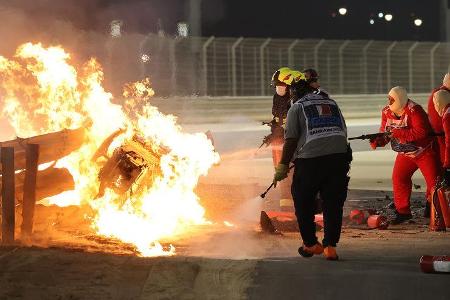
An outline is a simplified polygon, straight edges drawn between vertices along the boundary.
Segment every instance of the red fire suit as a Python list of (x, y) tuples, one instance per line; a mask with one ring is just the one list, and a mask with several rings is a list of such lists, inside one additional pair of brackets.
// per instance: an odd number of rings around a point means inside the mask
[(424, 176), (427, 186), (426, 196), (428, 201), (430, 201), (429, 195), (431, 190), (434, 186), (440, 170), (438, 155), (432, 147), (433, 138), (430, 134), (432, 130), (427, 115), (421, 106), (410, 100), (407, 101), (404, 114), (399, 118), (386, 106), (382, 111), (382, 120), (380, 128), (380, 132), (390, 131), (392, 133), (390, 138), (378, 138), (371, 142), (373, 149), (377, 146), (383, 146), (391, 141), (391, 148), (398, 153), (394, 164), (392, 177), (394, 196), (394, 203), (397, 211), (401, 214), (410, 214), (410, 198), (412, 187), (411, 177), (418, 168)]
[(441, 160), (444, 162), (443, 163), (442, 165), (444, 169), (450, 169), (450, 104), (445, 107), (441, 125), (442, 125), (445, 136), (443, 137), (445, 141), (445, 147), (443, 152), (444, 153), (440, 155), (445, 159)]
[[(428, 115), (430, 123), (432, 128), (435, 133), (439, 133), (443, 132), (443, 126), (442, 119), (439, 115), (435, 109), (433, 101), (434, 96), (436, 92), (442, 90), (446, 90), (450, 92), (450, 90), (445, 87), (446, 86), (441, 86), (441, 87), (434, 89), (428, 100)], [(440, 154), (440, 158), (441, 166), (445, 159), (444, 155), (446, 147), (445, 143), (444, 138), (443, 136), (440, 136), (436, 137), (437, 151), (438, 149)]]

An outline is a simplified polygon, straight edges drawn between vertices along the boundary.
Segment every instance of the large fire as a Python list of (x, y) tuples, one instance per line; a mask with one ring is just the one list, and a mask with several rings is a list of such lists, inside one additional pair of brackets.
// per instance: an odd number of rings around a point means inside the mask
[[(93, 58), (80, 67), (70, 64), (71, 58), (61, 47), (44, 47), (40, 44), (27, 43), (18, 48), (14, 60), (0, 56), (0, 89), (2, 101), (0, 108), (15, 130), (17, 136), (26, 137), (67, 129), (86, 128), (86, 141), (79, 150), (58, 161), (56, 166), (68, 168), (75, 181), (75, 190), (61, 194), (49, 199), (50, 203), (61, 206), (87, 204), (96, 212), (90, 218), (93, 227), (98, 234), (119, 239), (125, 242), (134, 244), (142, 256), (171, 255), (175, 253), (175, 249), (164, 250), (158, 241), (186, 233), (191, 225), (204, 223), (204, 209), (198, 202), (198, 196), (193, 192), (200, 176), (206, 175), (209, 168), (220, 159), (204, 133), (192, 134), (183, 133), (174, 116), (161, 114), (158, 109), (142, 99), (148, 100), (154, 93), (148, 80), (126, 86), (124, 96), (128, 97), (126, 104), (121, 106), (112, 103), (113, 96), (102, 88), (103, 73), (100, 64)], [(125, 132), (108, 147), (109, 154), (120, 144), (129, 140), (137, 134), (157, 147), (161, 147), (165, 149), (160, 158), (160, 170), (151, 186), (145, 190), (131, 196), (125, 202), (117, 200), (121, 197), (111, 189), (106, 189), (105, 193), (98, 198), (100, 165), (92, 162), (92, 157), (102, 142), (114, 132), (123, 128)]]

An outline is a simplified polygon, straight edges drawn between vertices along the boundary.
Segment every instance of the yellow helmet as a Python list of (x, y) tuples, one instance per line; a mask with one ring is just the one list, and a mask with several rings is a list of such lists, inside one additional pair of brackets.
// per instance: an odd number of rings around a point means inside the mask
[(291, 70), (291, 74), (293, 78), (294, 83), (297, 83), (301, 81), (306, 81), (306, 75), (303, 73), (299, 71), (295, 70)]
[(283, 67), (279, 69), (272, 75), (271, 85), (274, 86), (282, 84), (283, 85), (291, 85), (293, 81), (294, 77), (292, 75), (292, 71), (290, 68), (286, 67)]

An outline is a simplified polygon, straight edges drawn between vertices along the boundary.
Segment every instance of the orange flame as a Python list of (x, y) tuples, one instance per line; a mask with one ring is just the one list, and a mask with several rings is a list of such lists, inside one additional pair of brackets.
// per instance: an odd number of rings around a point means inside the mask
[[(40, 44), (27, 43), (19, 47), (13, 60), (0, 56), (0, 92), (3, 99), (0, 110), (14, 128), (18, 136), (25, 137), (57, 131), (67, 128), (73, 129), (81, 127), (86, 127), (86, 141), (80, 149), (57, 162), (56, 166), (68, 168), (75, 180), (75, 190), (66, 192), (49, 199), (49, 202), (60, 206), (86, 204), (93, 208), (95, 215), (91, 216), (92, 226), (98, 234), (117, 238), (125, 242), (134, 244), (142, 256), (175, 255), (175, 249), (172, 245), (169, 250), (165, 251), (158, 241), (162, 239), (170, 240), (189, 231), (191, 225), (204, 223), (204, 209), (198, 202), (198, 196), (193, 192), (200, 176), (205, 175), (213, 164), (218, 162), (219, 158), (206, 134), (185, 134), (176, 122), (176, 117), (162, 114), (158, 109), (139, 98), (147, 100), (154, 94), (148, 79), (126, 86), (128, 100), (124, 108), (111, 103), (113, 96), (102, 88), (103, 73), (96, 59), (91, 59), (78, 69), (70, 63), (70, 56), (60, 47), (45, 48)], [(101, 165), (92, 163), (91, 159), (99, 146), (107, 137), (120, 128), (126, 128), (126, 133), (115, 140), (108, 150), (110, 155), (114, 148), (131, 139), (135, 133), (151, 142), (152, 147), (160, 147), (167, 150), (162, 154), (159, 162), (161, 171), (150, 186), (146, 186), (141, 192), (130, 196), (124, 201), (117, 201), (121, 197), (109, 188), (100, 199), (95, 199), (99, 186), (98, 176)], [(132, 118), (123, 112), (128, 110), (133, 112)], [(139, 102), (140, 109), (134, 109)]]

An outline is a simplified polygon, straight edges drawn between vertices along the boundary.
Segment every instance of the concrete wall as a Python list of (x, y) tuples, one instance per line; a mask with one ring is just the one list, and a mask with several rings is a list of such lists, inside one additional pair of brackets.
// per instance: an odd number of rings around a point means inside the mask
[[(272, 97), (179, 97), (175, 98), (154, 98), (149, 101), (163, 112), (177, 115), (181, 124), (212, 123), (217, 123), (228, 122), (232, 120), (237, 120), (241, 123), (245, 123), (245, 121), (255, 121), (270, 120), (272, 117), (271, 113)], [(380, 118), (381, 109), (387, 104), (387, 95), (381, 94), (373, 94), (371, 95), (334, 95), (333, 97), (338, 103), (346, 119)], [(422, 105), (426, 111), (427, 105), (428, 94), (411, 94), (410, 98)]]

